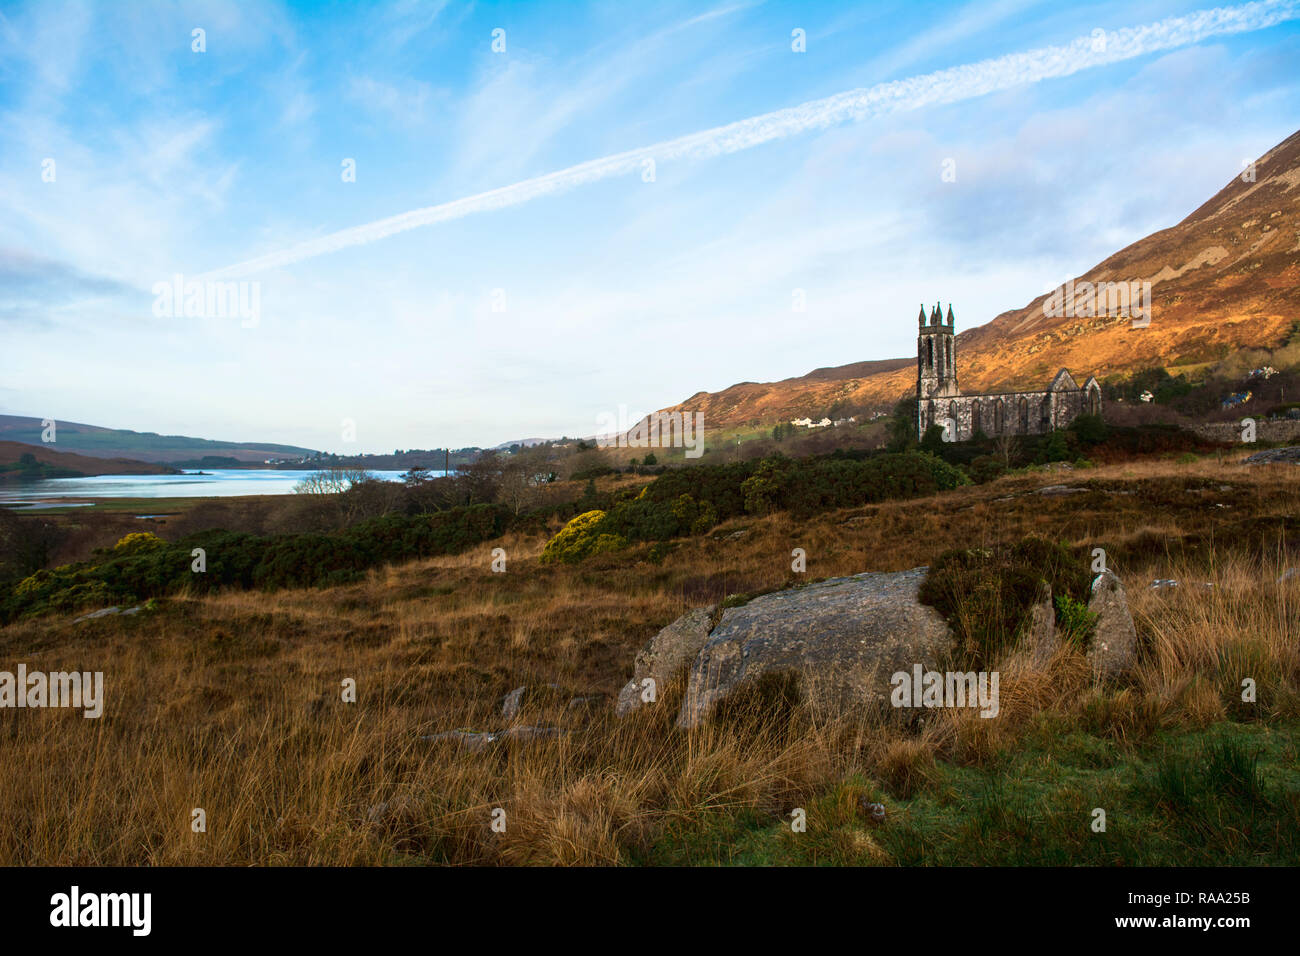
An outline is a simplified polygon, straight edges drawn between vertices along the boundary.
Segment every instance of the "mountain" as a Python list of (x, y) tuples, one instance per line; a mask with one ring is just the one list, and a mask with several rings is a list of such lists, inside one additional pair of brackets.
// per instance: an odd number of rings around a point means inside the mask
[(197, 459), (206, 456), (232, 458), (245, 463), (261, 463), (270, 458), (294, 458), (316, 454), (315, 450), (286, 445), (243, 442), (225, 442), (179, 436), (166, 436), (56, 420), (55, 443), (42, 443), (42, 419), (17, 416), (0, 415), (0, 441), (17, 442), (35, 446), (44, 452), (52, 449), (102, 459), (128, 458), (139, 462), (164, 463)]
[[(22, 479), (28, 477), (70, 477), (123, 474), (167, 474), (174, 470), (166, 466), (119, 458), (111, 459), (88, 457), (64, 451), (56, 451), (48, 444), (37, 447), (13, 441), (0, 441), (0, 482)], [(24, 462), (24, 455), (31, 455), (36, 464)]]
[[(1256, 161), (1253, 182), (1244, 172), (1179, 223), (1125, 247), (1076, 278), (1075, 282), (1150, 282), (1151, 288), (1150, 325), (1135, 329), (1129, 316), (1048, 316), (1043, 312), (1047, 294), (956, 336), (959, 380), (964, 393), (1044, 388), (1060, 367), (1069, 367), (1080, 382), (1090, 373), (1103, 380), (1155, 366), (1186, 368), (1217, 361), (1241, 349), (1276, 348), (1286, 343), (1300, 317), (1300, 137), (1298, 131)], [(888, 410), (900, 398), (915, 393), (915, 357), (832, 367), (775, 383), (741, 383), (716, 393), (700, 392), (666, 411), (702, 411), (711, 428), (765, 425), (807, 416), (819, 418), (834, 407)]]

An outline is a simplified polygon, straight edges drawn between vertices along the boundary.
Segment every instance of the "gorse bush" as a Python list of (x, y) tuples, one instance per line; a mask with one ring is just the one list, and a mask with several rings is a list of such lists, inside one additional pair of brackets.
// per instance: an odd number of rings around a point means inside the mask
[(112, 553), (119, 556), (142, 554), (168, 547), (166, 542), (151, 532), (135, 532), (123, 536), (114, 546)]
[(539, 560), (543, 563), (563, 562), (574, 563), (596, 553), (621, 549), (627, 545), (626, 539), (600, 530), (607, 512), (593, 510), (575, 517), (546, 545)]

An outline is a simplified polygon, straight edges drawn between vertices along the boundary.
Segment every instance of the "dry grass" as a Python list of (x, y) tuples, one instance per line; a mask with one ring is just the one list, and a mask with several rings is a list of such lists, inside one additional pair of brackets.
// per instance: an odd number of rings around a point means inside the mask
[[(1281, 570), (1297, 561), (1285, 540), (1222, 540), (1211, 549), (1163, 553), (1149, 544), (1165, 535), (1212, 534), (1230, 521), (1286, 516), (1296, 502), (1296, 471), (1207, 463), (1146, 463), (1047, 476), (1020, 476), (926, 500), (885, 504), (798, 522), (785, 515), (729, 523), (709, 538), (683, 541), (660, 566), (645, 561), (646, 548), (566, 568), (537, 565), (544, 538), (512, 537), (461, 555), (378, 570), (362, 584), (327, 590), (174, 599), (152, 614), (72, 625), (68, 619), (29, 621), (0, 630), (0, 669), (103, 670), (108, 707), (99, 721), (66, 711), (7, 711), (0, 723), (7, 772), (0, 780), (0, 864), (615, 864), (640, 859), (676, 828), (744, 812), (776, 820), (826, 794), (844, 821), (842, 850), (873, 862), (890, 861), (876, 839), (859, 825), (844, 780), (869, 778), (901, 798), (929, 785), (937, 759), (978, 767), (1018, 744), (1045, 716), (1130, 747), (1162, 729), (1203, 727), (1224, 719), (1279, 720), (1300, 717), (1299, 577), (1278, 583)], [(1080, 654), (1066, 648), (1043, 670), (1014, 655), (1002, 663), (1000, 720), (940, 710), (918, 728), (886, 716), (859, 714), (820, 724), (802, 710), (777, 720), (757, 707), (688, 733), (672, 729), (681, 687), (668, 687), (657, 706), (618, 721), (607, 704), (627, 678), (635, 652), (655, 631), (691, 607), (792, 582), (789, 552), (799, 546), (809, 554), (807, 579), (923, 565), (943, 548), (1013, 541), (1030, 532), (1074, 543), (1114, 542), (1144, 648), (1141, 668), (1125, 687), (1095, 688)], [(562, 727), (558, 739), (493, 745), (480, 753), (420, 737), (461, 728), (503, 730), (499, 698), (520, 683), (538, 688), (516, 723)], [(1086, 481), (1096, 484), (1091, 493), (1050, 499), (1033, 494), (1044, 483)], [(508, 573), (490, 573), (491, 549), (507, 548)], [(1257, 681), (1258, 704), (1239, 701), (1244, 677)], [(341, 681), (356, 680), (358, 702), (342, 702)], [(206, 810), (207, 832), (191, 832), (191, 811)], [(1178, 578), (1177, 590), (1147, 590), (1153, 578)], [(592, 696), (607, 702), (570, 708), (570, 698)], [(505, 810), (505, 832), (490, 827), (496, 808)]]

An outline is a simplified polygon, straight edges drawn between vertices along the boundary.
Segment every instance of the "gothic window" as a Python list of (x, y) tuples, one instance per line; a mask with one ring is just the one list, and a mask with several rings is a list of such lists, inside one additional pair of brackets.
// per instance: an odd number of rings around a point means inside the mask
[(1099, 390), (1095, 387), (1088, 390), (1087, 401), (1087, 410), (1088, 414), (1093, 415), (1099, 414), (1100, 410), (1100, 399)]
[(934, 343), (932, 338), (927, 338), (926, 343), (926, 353), (927, 357), (926, 364), (927, 369), (933, 370), (934, 366)]

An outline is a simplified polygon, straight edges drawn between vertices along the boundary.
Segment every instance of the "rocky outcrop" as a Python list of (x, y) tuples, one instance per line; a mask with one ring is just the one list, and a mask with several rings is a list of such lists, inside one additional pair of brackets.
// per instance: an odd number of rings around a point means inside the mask
[(1088, 646), (1087, 657), (1097, 678), (1119, 677), (1131, 670), (1137, 660), (1137, 636), (1124, 589), (1118, 578), (1111, 571), (1105, 571), (1095, 577), (1087, 610), (1098, 615), (1094, 634)]
[(837, 710), (859, 703), (888, 702), (891, 676), (919, 664), (932, 669), (952, 644), (952, 633), (938, 612), (918, 601), (917, 594), (927, 568), (901, 572), (860, 574), (760, 596), (742, 606), (726, 610), (696, 655), (678, 718), (679, 727), (693, 727), (710, 714), (714, 706), (741, 685), (770, 673), (797, 673), (804, 698), (816, 709)]
[[(1270, 464), (1274, 463), (1293, 464), (1300, 464), (1300, 445), (1264, 450), (1251, 455), (1242, 461), (1246, 464)], [(1300, 422), (1287, 423), (1296, 426), (1296, 434), (1289, 437), (1300, 437)]]
[(712, 605), (691, 610), (658, 632), (635, 657), (633, 677), (619, 694), (615, 711), (620, 717), (642, 706), (647, 687), (646, 681), (651, 679), (656, 696), (672, 677), (696, 658), (709, 636), (717, 606)]

